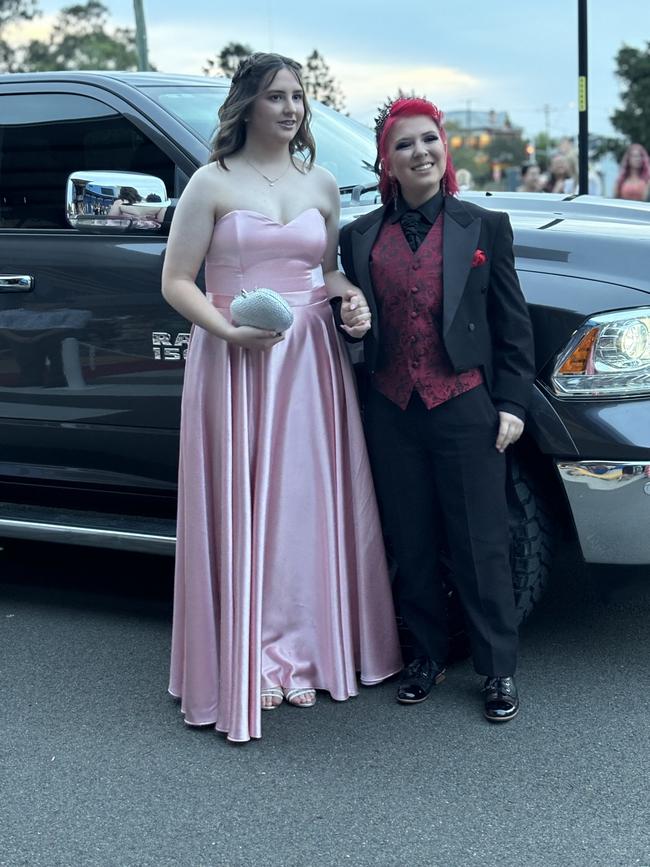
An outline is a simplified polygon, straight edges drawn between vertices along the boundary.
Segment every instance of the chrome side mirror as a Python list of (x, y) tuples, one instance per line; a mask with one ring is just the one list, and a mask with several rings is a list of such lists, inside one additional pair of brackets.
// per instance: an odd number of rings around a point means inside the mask
[(66, 192), (66, 216), (70, 226), (81, 231), (94, 233), (139, 232), (160, 233), (167, 210), (173, 204), (168, 197), (163, 181), (156, 177), (137, 173), (93, 170), (75, 172), (68, 177)]

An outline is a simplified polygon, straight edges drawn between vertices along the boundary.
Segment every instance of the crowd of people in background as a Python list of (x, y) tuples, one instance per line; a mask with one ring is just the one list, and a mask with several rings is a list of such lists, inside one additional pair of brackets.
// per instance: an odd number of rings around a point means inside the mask
[[(551, 156), (545, 172), (536, 161), (530, 161), (522, 165), (520, 183), (516, 191), (523, 192), (541, 192), (569, 194), (578, 192), (578, 162), (577, 153), (569, 139), (563, 139)], [(633, 143), (627, 149), (619, 166), (619, 173), (611, 195), (615, 198), (639, 201), (650, 201), (650, 158), (645, 148), (641, 144)], [(604, 179), (594, 166), (589, 164), (588, 189), (589, 195), (606, 195)]]
[[(578, 155), (570, 138), (563, 138), (549, 157), (545, 168), (533, 159), (526, 162), (520, 167), (519, 182), (507, 188), (526, 193), (543, 192), (568, 195), (578, 193), (579, 188), (578, 175)], [(609, 181), (597, 167), (590, 162), (588, 172), (588, 194), (595, 196), (607, 196), (634, 201), (650, 201), (650, 157), (644, 146), (638, 143), (633, 143), (626, 150), (619, 165), (616, 180), (612, 186), (613, 178), (610, 170)], [(472, 175), (469, 170), (463, 168), (456, 171), (460, 192), (477, 188)]]

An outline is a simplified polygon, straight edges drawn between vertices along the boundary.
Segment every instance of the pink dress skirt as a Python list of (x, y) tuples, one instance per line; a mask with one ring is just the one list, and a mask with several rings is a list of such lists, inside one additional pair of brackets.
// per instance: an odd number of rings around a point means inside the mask
[(261, 689), (276, 686), (325, 690), (337, 701), (357, 695), (357, 671), (363, 684), (376, 684), (400, 670), (401, 662), (383, 543), (351, 367), (336, 330), (319, 267), (327, 241), (323, 216), (314, 207), (284, 226), (254, 211), (233, 210), (218, 221), (206, 260), (206, 284), (210, 300), (228, 318), (231, 299), (242, 290), (263, 286), (279, 291), (294, 309), (294, 323), (283, 342), (262, 354), (235, 347), (197, 327), (193, 328), (187, 360), (182, 404), (177, 551), (170, 687), (189, 725), (212, 725), (235, 742), (261, 737)]

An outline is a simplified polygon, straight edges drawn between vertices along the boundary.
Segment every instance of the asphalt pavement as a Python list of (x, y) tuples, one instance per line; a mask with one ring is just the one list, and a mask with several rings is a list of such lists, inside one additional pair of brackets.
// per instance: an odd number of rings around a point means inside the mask
[(263, 740), (234, 746), (212, 730), (184, 727), (177, 704), (166, 693), (171, 611), (171, 562), (165, 559), (59, 547), (20, 546), (0, 552), (0, 866), (5, 867), (213, 867), (319, 865), (469, 867), (650, 867), (650, 667), (650, 572), (646, 569), (586, 569), (569, 547), (561, 553), (548, 594), (523, 631), (519, 678), (523, 706), (518, 718), (505, 726), (490, 725), (482, 719), (478, 679), (467, 662), (456, 665), (426, 703), (407, 708), (394, 702), (395, 683), (361, 689), (359, 697), (339, 705), (321, 695), (315, 709), (284, 707), (263, 716)]

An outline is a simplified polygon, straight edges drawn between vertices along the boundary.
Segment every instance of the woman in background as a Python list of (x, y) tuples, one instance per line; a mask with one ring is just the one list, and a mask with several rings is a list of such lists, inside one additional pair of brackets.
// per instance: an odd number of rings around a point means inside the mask
[[(154, 194), (149, 195), (144, 201), (135, 188), (130, 186), (121, 186), (118, 197), (115, 201), (108, 212), (108, 217), (129, 217), (139, 220), (152, 220), (160, 224), (164, 218), (166, 207), (160, 207), (160, 197)], [(150, 204), (149, 209), (146, 204)]]
[(642, 145), (636, 143), (630, 145), (624, 155), (620, 165), (620, 172), (614, 190), (614, 197), (628, 200), (645, 201), (650, 200), (650, 158), (647, 151)]
[(576, 191), (576, 178), (577, 172), (574, 158), (569, 154), (558, 153), (552, 157), (549, 168), (547, 179), (543, 189), (544, 192), (570, 194)]

